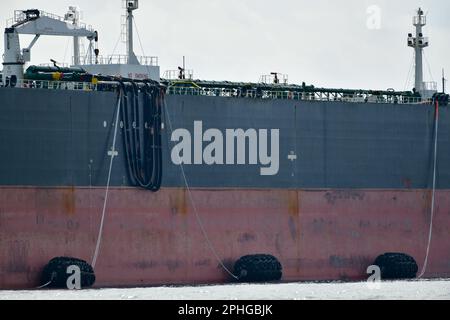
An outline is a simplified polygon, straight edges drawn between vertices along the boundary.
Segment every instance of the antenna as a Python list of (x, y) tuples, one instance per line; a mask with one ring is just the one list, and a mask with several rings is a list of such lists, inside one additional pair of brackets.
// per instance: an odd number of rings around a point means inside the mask
[(442, 72), (442, 93), (444, 93), (445, 95), (446, 89), (445, 91), (446, 85), (447, 78), (446, 80), (445, 76), (445, 71), (443, 67)]

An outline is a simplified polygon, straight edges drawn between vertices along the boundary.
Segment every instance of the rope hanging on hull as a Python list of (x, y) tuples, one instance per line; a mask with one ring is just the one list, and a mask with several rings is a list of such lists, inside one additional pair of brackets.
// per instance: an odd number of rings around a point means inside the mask
[[(160, 190), (162, 179), (162, 138), (161, 134), (162, 120), (162, 109), (164, 98), (164, 91), (159, 86), (149, 82), (145, 82), (143, 86), (139, 87), (135, 82), (127, 83), (121, 82), (121, 86), (124, 93), (122, 100), (121, 116), (124, 146), (125, 151), (128, 177), (131, 185), (149, 190), (155, 192)], [(140, 103), (139, 92), (142, 92), (143, 104)]]

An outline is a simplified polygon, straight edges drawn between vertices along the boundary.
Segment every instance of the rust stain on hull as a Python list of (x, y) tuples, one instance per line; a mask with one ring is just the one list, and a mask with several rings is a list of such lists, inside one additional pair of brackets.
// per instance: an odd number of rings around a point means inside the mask
[(76, 188), (72, 187), (68, 189), (65, 189), (62, 195), (63, 199), (63, 203), (64, 213), (71, 216), (75, 214), (76, 207), (75, 190), (75, 189)]
[(291, 216), (296, 217), (299, 213), (299, 199), (298, 192), (296, 191), (291, 190), (289, 191), (288, 192), (288, 204), (289, 213)]
[(186, 189), (178, 189), (171, 195), (170, 196), (170, 205), (172, 214), (177, 215), (175, 214), (185, 215), (188, 213), (186, 199)]

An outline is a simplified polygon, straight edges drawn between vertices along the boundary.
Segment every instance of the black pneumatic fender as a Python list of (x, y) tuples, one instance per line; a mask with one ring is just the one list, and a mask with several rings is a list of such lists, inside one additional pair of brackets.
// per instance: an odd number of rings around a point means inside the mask
[(264, 282), (279, 281), (282, 277), (282, 266), (278, 259), (272, 255), (262, 254), (258, 254), (256, 255), (249, 255), (241, 257), (234, 265), (234, 274), (238, 277), (238, 281), (243, 282)]
[(94, 271), (91, 265), (90, 265), (85, 261), (80, 259), (68, 257), (57, 257), (50, 260), (49, 263), (45, 266), (42, 274), (41, 283), (44, 287), (45, 286), (52, 288), (58, 288), (62, 289), (67, 288), (67, 280), (72, 275), (67, 273), (67, 268), (71, 266), (79, 266), (81, 273), (81, 288), (86, 288), (90, 287), (94, 284), (96, 279)]
[(416, 262), (413, 257), (403, 253), (386, 253), (377, 257), (374, 263), (376, 265), (380, 268), (382, 280), (393, 280), (412, 279), (416, 278), (418, 270), (418, 266)]

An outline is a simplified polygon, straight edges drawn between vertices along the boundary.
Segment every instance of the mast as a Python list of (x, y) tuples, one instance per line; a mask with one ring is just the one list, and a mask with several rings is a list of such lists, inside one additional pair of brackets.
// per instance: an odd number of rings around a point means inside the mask
[[(68, 12), (65, 16), (65, 20), (72, 22), (72, 23), (75, 27), (79, 27), (80, 17), (80, 12), (77, 7), (73, 6), (70, 6)], [(73, 63), (75, 65), (80, 65), (80, 44), (79, 37), (74, 35), (73, 40), (73, 58), (74, 56)]]
[(428, 38), (423, 37), (423, 28), (426, 24), (426, 17), (423, 11), (420, 7), (417, 12), (417, 16), (413, 17), (413, 24), (416, 29), (416, 34), (414, 38), (411, 32), (408, 36), (408, 46), (414, 48), (415, 52), (415, 87), (416, 91), (422, 94), (426, 89), (424, 85), (423, 76), (423, 49), (429, 46)]
[[(76, 36), (73, 38), (74, 42), (74, 56), (75, 58), (74, 63), (75, 65), (79, 65), (80, 63), (80, 44), (79, 37)], [(80, 13), (77, 9), (76, 7), (72, 7), (69, 9), (73, 10), (74, 14), (74, 18), (73, 23), (76, 27), (77, 26), (79, 25)]]
[(446, 89), (445, 91), (446, 84), (445, 71), (446, 70), (442, 69), (442, 93), (446, 94), (445, 93)]
[(127, 0), (125, 1), (127, 13), (127, 48), (128, 60), (128, 64), (135, 64), (139, 65), (140, 64), (134, 52), (133, 45), (133, 11), (138, 9), (139, 5), (138, 4), (138, 0)]

